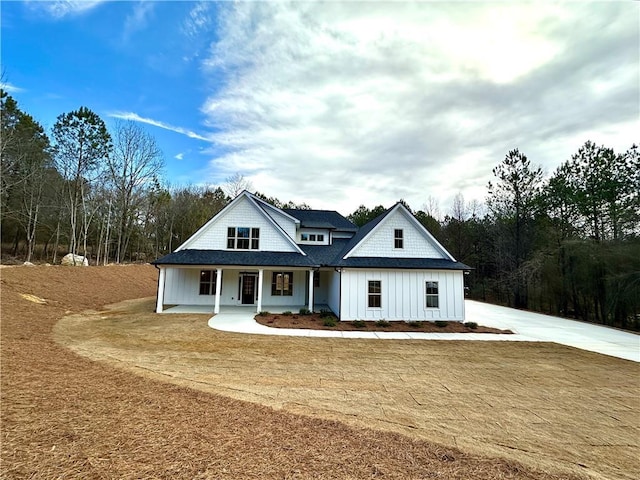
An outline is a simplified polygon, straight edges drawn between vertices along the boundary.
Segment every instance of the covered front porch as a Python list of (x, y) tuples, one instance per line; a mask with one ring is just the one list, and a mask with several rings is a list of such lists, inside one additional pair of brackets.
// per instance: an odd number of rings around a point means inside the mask
[(311, 310), (327, 307), (329, 286), (333, 271), (321, 271), (315, 268), (285, 267), (240, 267), (199, 265), (201, 266), (160, 266), (159, 271), (159, 283), (156, 312), (162, 313), (169, 304), (171, 312), (198, 313), (219, 313), (227, 308), (242, 308), (256, 312), (267, 311), (276, 313), (286, 311), (298, 312), (302, 307)]

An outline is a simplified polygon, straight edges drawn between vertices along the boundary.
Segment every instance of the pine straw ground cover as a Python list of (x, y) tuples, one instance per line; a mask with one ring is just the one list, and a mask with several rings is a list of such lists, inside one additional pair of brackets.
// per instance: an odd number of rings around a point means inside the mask
[[(153, 301), (124, 302), (110, 309), (99, 309), (105, 304), (154, 294), (156, 271), (149, 266), (72, 268), (46, 267), (1, 269), (1, 394), (1, 478), (441, 478), (445, 479), (578, 478), (566, 470), (587, 472), (599, 478), (637, 478), (638, 403), (637, 364), (551, 345), (530, 345), (515, 351), (515, 345), (461, 345), (455, 342), (329, 342), (334, 339), (275, 338), (219, 333), (206, 327), (206, 317), (149, 314)], [(428, 425), (408, 427), (418, 408), (404, 410), (407, 394), (396, 397), (397, 411), (387, 406), (379, 384), (359, 381), (353, 370), (364, 366), (393, 387), (393, 379), (421, 382), (423, 397), (413, 400), (433, 413)], [(485, 430), (461, 450), (454, 447), (463, 405), (448, 401), (471, 394), (478, 401), (495, 401), (470, 410), (484, 413)], [(513, 427), (531, 419), (517, 420), (523, 410), (534, 412), (541, 400), (556, 405), (555, 416), (547, 419), (546, 428), (537, 429), (533, 452), (524, 452), (529, 432), (518, 433)], [(342, 391), (330, 410), (311, 401), (322, 386)], [(382, 420), (340, 410), (345, 404), (357, 412), (369, 404), (377, 404), (391, 416)], [(395, 372), (390, 357), (412, 352), (418, 366)], [(582, 453), (574, 459), (575, 445), (560, 449), (553, 437), (565, 429)], [(511, 405), (512, 414), (506, 417), (508, 402), (527, 399), (525, 392), (532, 397), (526, 405)], [(54, 325), (65, 313), (67, 317), (55, 327), (55, 337), (83, 356), (53, 342)], [(442, 439), (446, 431), (451, 431), (443, 447), (424, 438)], [(434, 401), (427, 396), (432, 389), (445, 401)], [(356, 364), (352, 369), (339, 369), (346, 361)], [(423, 376), (421, 360), (431, 366)], [(509, 438), (504, 447), (499, 447), (500, 436)], [(47, 301), (43, 305), (20, 294)], [(520, 455), (526, 464), (512, 460)], [(477, 445), (487, 444), (485, 454)]]

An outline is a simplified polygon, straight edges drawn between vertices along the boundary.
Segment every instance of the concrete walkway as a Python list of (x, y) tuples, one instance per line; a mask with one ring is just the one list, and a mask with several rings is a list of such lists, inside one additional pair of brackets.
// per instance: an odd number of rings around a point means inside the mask
[(513, 335), (498, 334), (462, 333), (380, 332), (342, 331), (274, 328), (261, 325), (254, 320), (255, 310), (242, 308), (225, 309), (207, 322), (210, 327), (221, 331), (268, 335), (346, 338), (409, 339), (434, 340), (507, 341), (552, 342), (633, 361), (640, 362), (640, 336), (635, 334), (597, 325), (574, 321), (561, 318), (466, 300), (466, 319), (485, 326), (513, 330)]

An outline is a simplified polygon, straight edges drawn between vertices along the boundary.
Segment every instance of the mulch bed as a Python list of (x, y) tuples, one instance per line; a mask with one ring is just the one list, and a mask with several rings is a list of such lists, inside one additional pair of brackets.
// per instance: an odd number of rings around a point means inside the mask
[(454, 321), (442, 322), (420, 321), (413, 322), (397, 321), (337, 321), (334, 316), (335, 325), (331, 322), (330, 317), (322, 316), (318, 313), (308, 314), (309, 315), (295, 314), (288, 315), (282, 314), (257, 315), (255, 318), (257, 322), (268, 327), (281, 328), (328, 330), (347, 331), (396, 332), (450, 333), (480, 333), (513, 334), (512, 330), (505, 330), (477, 325), (472, 329), (474, 325)]

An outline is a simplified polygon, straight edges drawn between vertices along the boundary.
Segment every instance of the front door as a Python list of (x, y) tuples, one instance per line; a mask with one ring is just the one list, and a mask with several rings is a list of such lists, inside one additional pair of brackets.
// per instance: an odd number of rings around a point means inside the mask
[(242, 275), (242, 285), (241, 300), (242, 304), (254, 304), (256, 279), (255, 275)]

